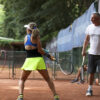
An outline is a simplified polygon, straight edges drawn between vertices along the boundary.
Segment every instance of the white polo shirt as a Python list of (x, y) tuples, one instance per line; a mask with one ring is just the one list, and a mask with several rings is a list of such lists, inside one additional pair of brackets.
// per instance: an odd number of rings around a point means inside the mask
[(88, 26), (85, 33), (90, 36), (90, 47), (88, 51), (89, 54), (98, 55), (100, 55), (100, 26), (96, 26), (93, 24), (92, 24)]

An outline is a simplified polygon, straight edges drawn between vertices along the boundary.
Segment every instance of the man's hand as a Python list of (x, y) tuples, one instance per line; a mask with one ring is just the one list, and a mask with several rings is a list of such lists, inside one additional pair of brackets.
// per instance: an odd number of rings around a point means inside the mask
[(86, 52), (84, 51), (82, 51), (82, 56), (86, 56)]

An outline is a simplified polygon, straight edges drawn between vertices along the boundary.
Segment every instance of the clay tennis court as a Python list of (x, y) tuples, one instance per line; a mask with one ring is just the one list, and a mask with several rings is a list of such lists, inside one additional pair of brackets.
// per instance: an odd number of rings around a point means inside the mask
[[(71, 83), (71, 81), (74, 77), (75, 79), (75, 74), (70, 75), (66, 76), (60, 71), (58, 71), (54, 74), (56, 74), (55, 80), (53, 80), (57, 91), (60, 97), (60, 100), (100, 100), (100, 86), (98, 86), (94, 84), (93, 90), (93, 94), (95, 94), (91, 97), (86, 97), (85, 95), (87, 88), (88, 85), (86, 81), (84, 84)], [(28, 80), (26, 81), (24, 95), (24, 100), (53, 100), (53, 97), (51, 92), (50, 89), (49, 89), (47, 84), (43, 79), (40, 74), (36, 71), (35, 71), (30, 74), (32, 75), (30, 75)], [(16, 68), (15, 71), (14, 79), (12, 79), (12, 68), (10, 69), (7, 67), (6, 67), (2, 69), (1, 67), (0, 72), (0, 100), (16, 100), (16, 99), (18, 95), (18, 82), (20, 75), (21, 71), (20, 68)], [(52, 79), (52, 70), (49, 70), (49, 74)]]
[[(93, 89), (94, 95), (91, 97), (86, 97), (85, 94), (88, 84), (85, 82), (84, 84), (70, 83), (71, 80), (54, 80), (54, 82), (56, 89), (60, 96), (60, 100), (100, 100), (100, 86), (94, 85)], [(24, 100), (53, 100), (53, 97), (51, 92), (49, 88), (48, 87), (47, 83), (42, 79), (33, 79), (35, 80), (30, 79), (26, 81), (24, 95)], [(0, 79), (0, 100), (16, 100), (16, 99), (18, 95), (18, 79)]]

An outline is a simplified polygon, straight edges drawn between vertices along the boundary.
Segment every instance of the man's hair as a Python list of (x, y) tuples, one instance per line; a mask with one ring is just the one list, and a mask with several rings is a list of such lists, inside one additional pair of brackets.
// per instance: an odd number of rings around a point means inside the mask
[(92, 14), (100, 17), (100, 13), (97, 12), (95, 13)]

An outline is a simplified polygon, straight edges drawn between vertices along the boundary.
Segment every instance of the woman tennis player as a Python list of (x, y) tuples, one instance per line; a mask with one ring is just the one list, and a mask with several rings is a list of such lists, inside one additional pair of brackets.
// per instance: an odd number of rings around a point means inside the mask
[(45, 64), (44, 60), (42, 56), (43, 55), (44, 55), (51, 59), (52, 61), (53, 59), (53, 57), (47, 53), (43, 51), (42, 46), (40, 41), (39, 30), (37, 27), (36, 23), (32, 22), (30, 23), (29, 24), (24, 26), (25, 28), (26, 26), (27, 35), (25, 36), (24, 43), (25, 48), (27, 55), (26, 59), (21, 69), (22, 69), (21, 77), (19, 83), (19, 95), (17, 99), (18, 100), (23, 100), (23, 94), (24, 88), (24, 84), (29, 75), (30, 75), (31, 71), (36, 70), (40, 73), (48, 84), (48, 85), (52, 92), (54, 96), (54, 100), (59, 100), (59, 97), (56, 92), (55, 87), (52, 80), (50, 78), (47, 70)]

